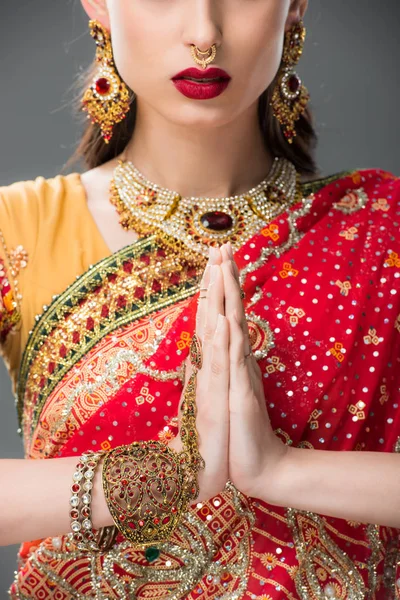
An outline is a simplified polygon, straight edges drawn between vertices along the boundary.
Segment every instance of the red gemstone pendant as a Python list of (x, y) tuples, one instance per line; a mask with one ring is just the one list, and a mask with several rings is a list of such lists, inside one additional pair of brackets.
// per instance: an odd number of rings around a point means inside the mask
[(111, 86), (109, 80), (103, 77), (96, 80), (96, 91), (101, 95), (105, 95), (109, 93)]
[(300, 81), (297, 75), (293, 74), (289, 79), (288, 81), (288, 85), (290, 92), (295, 93), (297, 92), (300, 86)]
[(200, 217), (200, 221), (203, 227), (210, 230), (215, 231), (226, 231), (232, 228), (233, 224), (233, 220), (230, 215), (221, 211), (212, 211), (204, 214)]

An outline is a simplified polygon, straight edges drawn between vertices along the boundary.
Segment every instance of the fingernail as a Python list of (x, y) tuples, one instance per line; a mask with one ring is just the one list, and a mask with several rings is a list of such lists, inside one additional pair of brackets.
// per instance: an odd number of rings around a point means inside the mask
[(227, 252), (230, 258), (233, 260), (233, 250), (230, 242), (227, 242), (226, 247), (227, 248)]

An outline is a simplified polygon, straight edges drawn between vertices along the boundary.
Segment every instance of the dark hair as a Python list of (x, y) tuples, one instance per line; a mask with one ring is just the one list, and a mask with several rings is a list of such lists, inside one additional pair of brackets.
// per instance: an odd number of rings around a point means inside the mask
[[(314, 128), (312, 112), (308, 106), (296, 124), (296, 135), (292, 144), (288, 143), (284, 136), (280, 125), (272, 112), (270, 104), (279, 73), (277, 73), (276, 77), (267, 90), (260, 96), (259, 101), (258, 113), (260, 126), (263, 132), (266, 145), (273, 155), (286, 158), (293, 163), (299, 173), (304, 176), (318, 174), (318, 169), (315, 159), (315, 150), (318, 138)], [(64, 167), (65, 169), (77, 160), (83, 159), (85, 165), (89, 169), (99, 166), (121, 154), (127, 145), (133, 134), (136, 120), (136, 103), (133, 99), (130, 104), (130, 109), (124, 120), (114, 126), (112, 137), (108, 145), (102, 140), (99, 125), (86, 121), (87, 113), (83, 113), (87, 124), (82, 137), (75, 151)], [(85, 91), (91, 84), (98, 68), (96, 61), (77, 80), (78, 95), (74, 100), (74, 105), (77, 113), (81, 112), (81, 99)], [(133, 91), (129, 90), (132, 98), (134, 98)]]

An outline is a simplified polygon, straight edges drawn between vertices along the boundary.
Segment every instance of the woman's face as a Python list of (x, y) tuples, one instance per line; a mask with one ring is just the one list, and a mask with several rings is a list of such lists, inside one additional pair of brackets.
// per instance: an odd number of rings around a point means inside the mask
[[(302, 16), (308, 0), (82, 0), (83, 5), (90, 18), (97, 19), (111, 32), (115, 63), (123, 79), (137, 95), (139, 112), (152, 110), (173, 123), (189, 126), (212, 127), (223, 125), (239, 117), (256, 105), (259, 96), (270, 85), (280, 65), (285, 31)], [(172, 79), (177, 73), (190, 67), (202, 68), (193, 61), (190, 50), (192, 43), (202, 50), (206, 50), (215, 43), (217, 47), (216, 58), (210, 66), (221, 68), (231, 77), (228, 87), (219, 96), (204, 100), (188, 98), (176, 89)]]

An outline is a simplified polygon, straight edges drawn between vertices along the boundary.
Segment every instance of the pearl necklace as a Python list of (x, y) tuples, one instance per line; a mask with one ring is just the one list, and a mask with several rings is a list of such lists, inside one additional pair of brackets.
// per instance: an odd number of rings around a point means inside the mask
[(235, 251), (271, 221), (301, 199), (301, 187), (298, 175), (293, 164), (284, 158), (276, 157), (268, 175), (260, 184), (243, 194), (224, 198), (182, 197), (176, 192), (159, 186), (148, 181), (134, 166), (130, 161), (119, 159), (110, 184), (111, 202), (115, 205), (120, 216), (120, 223), (124, 229), (134, 230), (141, 236), (156, 234), (160, 237), (160, 241), (170, 246), (182, 248), (193, 259), (207, 256), (209, 246), (219, 246), (230, 241)]

